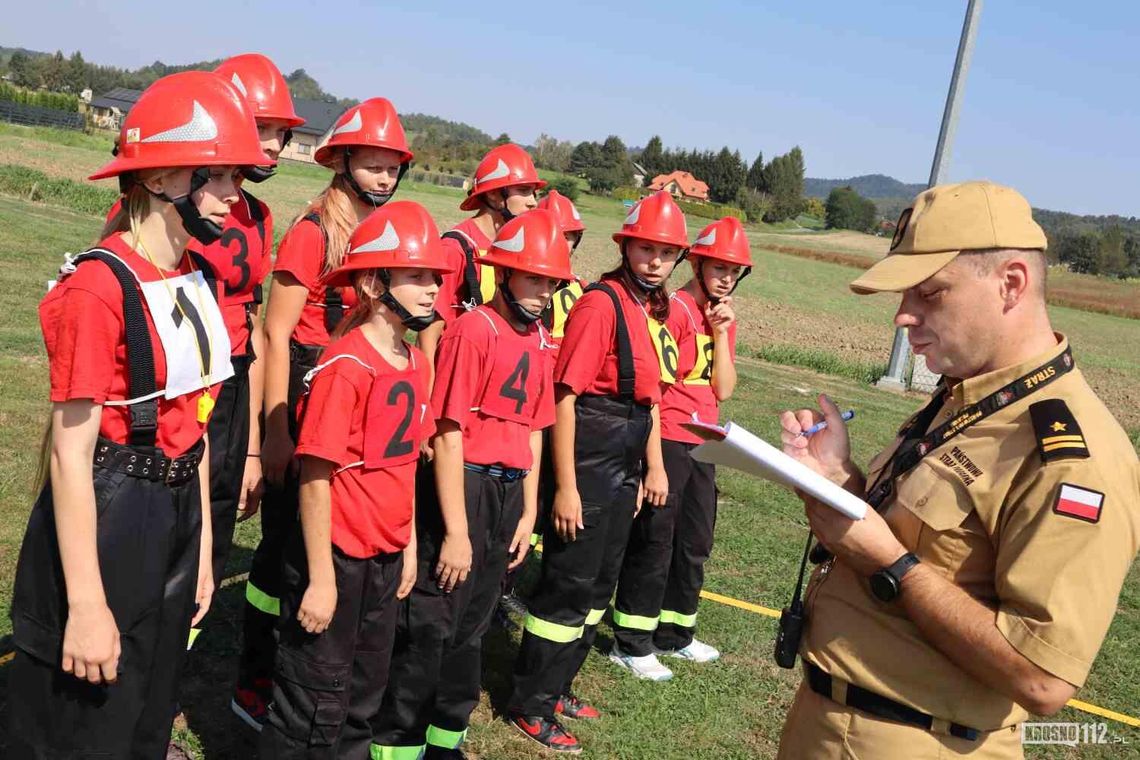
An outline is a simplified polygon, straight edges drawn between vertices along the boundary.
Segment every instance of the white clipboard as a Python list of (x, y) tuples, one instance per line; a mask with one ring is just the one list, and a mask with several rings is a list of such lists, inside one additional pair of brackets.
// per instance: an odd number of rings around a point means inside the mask
[(729, 422), (722, 427), (695, 419), (682, 425), (705, 441), (691, 452), (691, 456), (698, 461), (718, 465), (723, 465), (794, 489), (798, 488), (854, 520), (863, 519), (869, 506), (866, 502), (832, 482), (735, 423)]

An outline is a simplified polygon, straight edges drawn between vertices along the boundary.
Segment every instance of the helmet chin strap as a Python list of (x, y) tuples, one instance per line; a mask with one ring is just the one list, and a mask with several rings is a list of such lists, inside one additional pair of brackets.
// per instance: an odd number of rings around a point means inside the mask
[(344, 147), (344, 175), (349, 186), (360, 200), (374, 208), (378, 208), (384, 205), (394, 196), (403, 177), (409, 167), (409, 163), (405, 161), (401, 163), (396, 181), (389, 192), (383, 193), (363, 190), (352, 174), (350, 167), (350, 159), (351, 153), (349, 147)]
[(393, 295), (390, 288), (391, 277), (388, 270), (378, 270), (378, 275), (386, 290), (376, 299), (396, 315), (404, 327), (418, 333), (440, 319), (440, 315), (434, 310), (428, 315), (416, 317), (411, 314)]
[(276, 175), (277, 163), (269, 166), (242, 166), (241, 171), (242, 175), (248, 180), (255, 183), (261, 183)]
[(705, 281), (703, 269), (704, 260), (697, 256), (694, 260), (694, 271), (698, 285), (705, 297), (707, 301), (715, 306), (719, 303), (720, 299), (712, 295)]
[(197, 167), (192, 174), (189, 192), (173, 199), (165, 193), (156, 193), (143, 186), (152, 196), (173, 204), (181, 219), (184, 229), (196, 240), (204, 245), (208, 245), (216, 241), (221, 237), (223, 230), (222, 225), (202, 216), (199, 210), (192, 200), (192, 195), (204, 186), (209, 179), (209, 171), (207, 167)]
[(504, 269), (502, 281), (498, 286), (503, 295), (509, 307), (516, 318), (524, 324), (530, 324), (540, 320), (543, 311), (533, 312), (526, 308), (514, 297), (509, 285), (509, 279), (514, 270)]

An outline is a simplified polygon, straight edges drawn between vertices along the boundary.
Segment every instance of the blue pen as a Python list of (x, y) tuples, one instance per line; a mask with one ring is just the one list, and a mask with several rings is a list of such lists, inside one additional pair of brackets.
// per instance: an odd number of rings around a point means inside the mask
[[(809, 437), (827, 428), (829, 424), (825, 421), (820, 421), (800, 433), (799, 436)], [(845, 422), (847, 422), (854, 418), (855, 414), (854, 409), (845, 411), (841, 415), (841, 419)]]

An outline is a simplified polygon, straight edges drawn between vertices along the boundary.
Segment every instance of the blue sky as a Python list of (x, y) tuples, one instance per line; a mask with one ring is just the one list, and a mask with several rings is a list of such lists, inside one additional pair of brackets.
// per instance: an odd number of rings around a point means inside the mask
[[(841, 177), (878, 172), (916, 183), (927, 178), (966, 0), (853, 2), (837, 0), (806, 2), (553, 2), (526, 3), (328, 1), (247, 3), (195, 0), (161, 3), (132, 0), (43, 0), (9, 9), (0, 44), (50, 51), (80, 49), (88, 60), (132, 68), (158, 59), (175, 64), (254, 50), (271, 55), (285, 72), (301, 66), (340, 97), (388, 96), (401, 111), (431, 113), (530, 143), (542, 132), (574, 142), (617, 134), (630, 145), (641, 145), (655, 133), (669, 146), (739, 148), (749, 161), (761, 150), (768, 157), (798, 144), (804, 149), (809, 177)], [(1078, 212), (1140, 215), (1140, 103), (1140, 3), (989, 0), (984, 7), (948, 179), (987, 178), (1019, 187), (1035, 206)]]

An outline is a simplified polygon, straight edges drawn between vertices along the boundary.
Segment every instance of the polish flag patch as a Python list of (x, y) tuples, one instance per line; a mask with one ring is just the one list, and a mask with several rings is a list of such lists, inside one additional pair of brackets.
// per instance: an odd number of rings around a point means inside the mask
[(1104, 500), (1104, 494), (1099, 492), (1065, 483), (1062, 483), (1053, 506), (1053, 512), (1096, 524), (1100, 518)]

